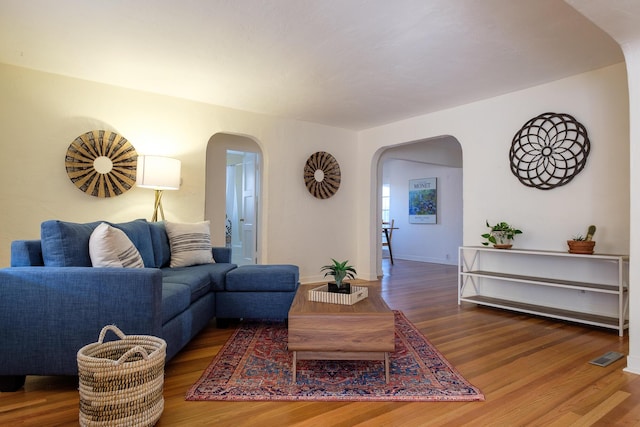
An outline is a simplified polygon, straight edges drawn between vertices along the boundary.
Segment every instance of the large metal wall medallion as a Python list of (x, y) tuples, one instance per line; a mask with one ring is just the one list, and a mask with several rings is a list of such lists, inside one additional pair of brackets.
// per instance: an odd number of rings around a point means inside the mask
[(331, 197), (338, 191), (341, 180), (341, 174), (339, 165), (336, 159), (331, 154), (321, 151), (313, 154), (308, 158), (304, 168), (304, 178), (305, 184), (309, 192), (315, 197), (321, 199), (326, 199)]
[(137, 153), (134, 147), (123, 137), (114, 132), (103, 130), (94, 130), (79, 136), (68, 147), (65, 159), (65, 165), (68, 176), (77, 188), (89, 195), (102, 198), (117, 196), (127, 191), (136, 183), (136, 171)]
[(530, 119), (514, 136), (509, 154), (511, 170), (523, 185), (543, 190), (552, 189), (567, 184), (584, 169), (590, 150), (590, 143), (586, 128), (571, 115), (562, 113), (553, 113), (549, 112)]

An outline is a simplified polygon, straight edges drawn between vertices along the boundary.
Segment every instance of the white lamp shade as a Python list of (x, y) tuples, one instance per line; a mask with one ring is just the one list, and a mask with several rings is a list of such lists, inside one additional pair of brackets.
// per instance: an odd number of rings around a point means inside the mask
[(136, 185), (140, 187), (161, 190), (178, 190), (180, 186), (181, 174), (181, 164), (180, 160), (166, 157), (145, 155), (137, 157), (137, 166)]

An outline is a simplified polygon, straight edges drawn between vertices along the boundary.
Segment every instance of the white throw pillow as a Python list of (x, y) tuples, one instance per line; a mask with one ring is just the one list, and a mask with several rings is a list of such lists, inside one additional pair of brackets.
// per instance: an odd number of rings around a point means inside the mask
[(206, 221), (195, 223), (176, 223), (165, 221), (165, 226), (169, 240), (171, 251), (170, 267), (184, 267), (193, 265), (211, 263), (215, 262), (212, 256), (212, 250), (210, 234), (210, 222)]
[(110, 225), (105, 223), (100, 223), (90, 235), (89, 244), (89, 252), (93, 268), (94, 267), (144, 268), (144, 264), (141, 255), (135, 246), (123, 231)]

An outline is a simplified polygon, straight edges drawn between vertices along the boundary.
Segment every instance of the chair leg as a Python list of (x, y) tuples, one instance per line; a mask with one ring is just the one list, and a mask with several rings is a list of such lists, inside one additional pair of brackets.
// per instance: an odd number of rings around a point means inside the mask
[(386, 245), (388, 248), (390, 259), (392, 266), (394, 263), (393, 259), (391, 243), (388, 229), (385, 228), (384, 231), (387, 243), (387, 245)]

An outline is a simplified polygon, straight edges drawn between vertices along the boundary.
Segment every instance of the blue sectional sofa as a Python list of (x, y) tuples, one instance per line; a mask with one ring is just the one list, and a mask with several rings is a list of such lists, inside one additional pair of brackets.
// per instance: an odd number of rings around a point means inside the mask
[(0, 269), (0, 391), (16, 390), (22, 386), (26, 375), (77, 375), (77, 351), (85, 345), (96, 341), (103, 326), (113, 323), (128, 335), (151, 335), (163, 338), (167, 343), (167, 361), (171, 358), (214, 318), (264, 318), (285, 319), (299, 283), (298, 267), (293, 265), (237, 266), (231, 262), (230, 248), (215, 247), (211, 249), (215, 262), (171, 268), (171, 248), (164, 222), (135, 221), (109, 225), (123, 232), (137, 248), (145, 268), (123, 268), (93, 267), (88, 248), (91, 234), (102, 221), (80, 224), (58, 221), (46, 221), (41, 224), (41, 240), (16, 240), (11, 245), (11, 267)]

